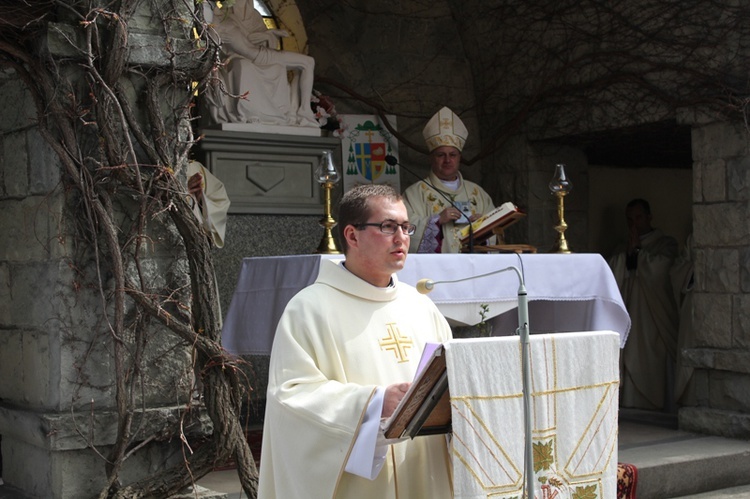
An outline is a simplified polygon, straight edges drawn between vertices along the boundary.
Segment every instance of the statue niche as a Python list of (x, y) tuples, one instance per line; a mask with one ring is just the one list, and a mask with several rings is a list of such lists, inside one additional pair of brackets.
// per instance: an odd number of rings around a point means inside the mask
[[(290, 36), (285, 30), (268, 29), (261, 15), (249, 0), (237, 0), (232, 8), (213, 8), (213, 27), (220, 38), (224, 61), (218, 72), (218, 81), (206, 94), (207, 109), (211, 124), (236, 123), (319, 128), (310, 104), (314, 77), (314, 59), (307, 55), (277, 49), (281, 37)], [(293, 75), (290, 82), (288, 71)]]

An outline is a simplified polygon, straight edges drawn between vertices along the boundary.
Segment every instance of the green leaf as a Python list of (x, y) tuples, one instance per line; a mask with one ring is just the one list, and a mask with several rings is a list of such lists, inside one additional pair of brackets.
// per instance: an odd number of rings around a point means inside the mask
[(533, 453), (534, 471), (538, 472), (541, 470), (549, 470), (554, 462), (552, 444), (552, 440), (545, 444), (537, 442), (533, 444)]

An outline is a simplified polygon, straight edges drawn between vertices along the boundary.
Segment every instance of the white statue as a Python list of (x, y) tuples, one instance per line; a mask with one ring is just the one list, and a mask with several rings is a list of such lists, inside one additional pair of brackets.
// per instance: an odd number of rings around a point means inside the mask
[[(319, 127), (310, 106), (314, 73), (314, 59), (308, 55), (276, 49), (280, 37), (290, 36), (285, 30), (267, 29), (262, 16), (254, 7), (251, 0), (237, 0), (232, 8), (213, 8), (213, 23), (221, 42), (221, 47), (226, 56), (219, 75), (225, 89), (216, 84), (207, 97), (211, 120), (215, 123), (252, 123), (308, 127)], [(287, 71), (292, 71), (294, 76), (290, 82), (287, 76)]]

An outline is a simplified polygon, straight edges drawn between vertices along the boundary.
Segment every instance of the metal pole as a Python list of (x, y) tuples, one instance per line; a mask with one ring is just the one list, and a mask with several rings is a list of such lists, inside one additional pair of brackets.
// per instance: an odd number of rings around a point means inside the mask
[(524, 434), (525, 440), (524, 463), (526, 491), (526, 499), (535, 499), (535, 493), (534, 487), (535, 477), (533, 458), (532, 433), (531, 390), (530, 346), (529, 331), (528, 301), (527, 294), (523, 280), (518, 270), (520, 284), (518, 292), (518, 314), (519, 326), (518, 333), (520, 338), (522, 350), (522, 373), (524, 416)]

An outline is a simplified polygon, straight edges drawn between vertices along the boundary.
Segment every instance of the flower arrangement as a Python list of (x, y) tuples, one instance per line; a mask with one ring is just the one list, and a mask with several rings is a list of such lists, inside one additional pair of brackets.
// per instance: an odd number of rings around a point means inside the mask
[(317, 90), (313, 89), (311, 97), (311, 105), (317, 121), (322, 129), (331, 131), (335, 134), (341, 132), (341, 123), (332, 100)]

